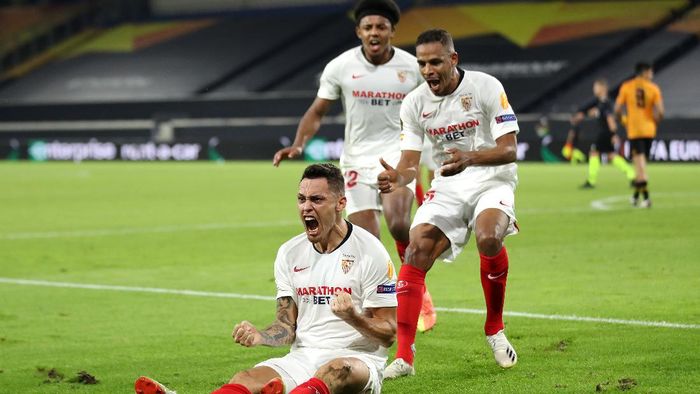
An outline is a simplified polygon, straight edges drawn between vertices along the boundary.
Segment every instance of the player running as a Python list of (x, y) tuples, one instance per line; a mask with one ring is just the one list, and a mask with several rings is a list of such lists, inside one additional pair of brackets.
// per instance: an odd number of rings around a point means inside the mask
[(459, 61), (450, 33), (436, 29), (420, 33), (416, 43), (417, 59), (422, 75), (426, 82), (408, 95), (401, 106), (402, 135), (401, 140), (401, 158), (396, 168), (381, 160), (385, 170), (378, 177), (379, 188), (384, 193), (391, 193), (414, 180), (425, 137), (432, 143), (434, 159), (441, 166), (424, 203), (419, 207), (411, 226), (406, 262), (401, 268), (397, 288), (398, 310), (397, 314), (398, 330), (396, 359), (385, 369), (385, 379), (415, 374), (413, 349), (421, 294), (426, 274), (438, 257), (453, 259), (461, 252), (471, 233), (475, 233), (481, 264), (481, 280), (487, 308), (485, 335), (499, 366), (507, 368), (517, 363), (517, 355), (504, 334), (502, 317), (509, 261), (503, 242), (505, 236), (517, 232), (514, 204), (514, 190), (517, 184), (516, 135), (519, 130), (516, 118), (500, 82), (492, 76), (480, 72), (466, 71), (457, 67)]
[[(277, 167), (281, 161), (299, 156), (307, 142), (318, 132), (322, 119), (336, 100), (341, 99), (345, 112), (346, 120), (343, 153), (340, 159), (341, 168), (344, 174), (348, 201), (346, 211), (349, 221), (365, 229), (379, 238), (380, 234), (380, 213), (383, 212), (389, 230), (396, 243), (398, 254), (402, 262), (409, 239), (410, 216), (413, 200), (413, 191), (407, 185), (390, 195), (380, 194), (377, 187), (377, 176), (383, 169), (379, 164), (379, 158), (384, 157), (389, 163), (396, 164), (400, 156), (398, 137), (400, 128), (399, 111), (402, 99), (422, 81), (414, 56), (390, 44), (400, 17), (400, 10), (392, 0), (361, 0), (355, 7), (356, 34), (362, 44), (343, 53), (328, 63), (322, 74), (316, 98), (300, 121), (293, 144), (276, 152), (272, 162)], [(436, 314), (429, 294), (426, 289), (422, 303), (421, 319), (425, 329), (429, 330), (435, 324)]]

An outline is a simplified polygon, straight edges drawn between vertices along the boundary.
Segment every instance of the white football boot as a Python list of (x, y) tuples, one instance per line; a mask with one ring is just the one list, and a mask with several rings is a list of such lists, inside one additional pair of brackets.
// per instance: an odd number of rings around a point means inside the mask
[(406, 362), (402, 358), (397, 358), (390, 364), (386, 368), (383, 375), (383, 379), (393, 379), (405, 376), (411, 376), (415, 375), (415, 371), (414, 367)]
[(513, 366), (517, 363), (517, 355), (514, 349), (504, 334), (503, 330), (499, 330), (495, 335), (485, 337), (492, 350), (497, 364), (503, 368), (509, 368)]

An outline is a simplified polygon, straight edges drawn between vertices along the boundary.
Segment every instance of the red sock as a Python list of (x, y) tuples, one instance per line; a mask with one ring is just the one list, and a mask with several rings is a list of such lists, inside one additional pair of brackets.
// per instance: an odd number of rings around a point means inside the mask
[(298, 386), (291, 391), (290, 390), (290, 394), (330, 394), (330, 391), (326, 384), (321, 380), (314, 377)]
[(396, 247), (401, 263), (403, 264), (405, 260), (405, 254), (407, 246), (408, 246), (408, 242), (396, 241), (395, 240)]
[(397, 318), (397, 349), (396, 358), (401, 358), (412, 366), (414, 358), (414, 345), (418, 319), (421, 308), (424, 289), (426, 272), (407, 264), (401, 266), (398, 278), (397, 287), (397, 297), (398, 301)]
[(244, 386), (240, 384), (226, 384), (217, 389), (210, 394), (252, 394), (252, 392)]
[(420, 206), (423, 204), (424, 198), (424, 194), (422, 186), (422, 183), (417, 182), (415, 186), (415, 194), (417, 205)]
[(508, 258), (506, 248), (502, 247), (498, 254), (494, 256), (490, 256), (480, 255), (481, 265), (481, 281), (487, 308), (486, 322), (484, 327), (486, 335), (493, 335), (504, 328), (502, 317), (505, 295), (506, 283), (508, 271)]

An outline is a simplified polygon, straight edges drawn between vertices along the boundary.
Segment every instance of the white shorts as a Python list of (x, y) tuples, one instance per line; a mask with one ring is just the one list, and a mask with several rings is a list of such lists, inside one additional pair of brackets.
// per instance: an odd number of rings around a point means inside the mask
[[(345, 181), (345, 194), (347, 198), (346, 212), (347, 216), (361, 211), (370, 210), (382, 211), (382, 203), (377, 183), (377, 177), (384, 169), (377, 158), (377, 164), (374, 166), (342, 166), (341, 169), (343, 173)], [(389, 164), (395, 167), (398, 163), (400, 155), (393, 155), (390, 157), (384, 157), (384, 160)], [(410, 184), (406, 186), (413, 192), (415, 192), (415, 180)]]
[(320, 367), (330, 361), (337, 358), (356, 358), (363, 362), (369, 368), (369, 380), (362, 393), (380, 394), (382, 385), (383, 376), (383, 372), (386, 365), (386, 358), (370, 354), (345, 349), (337, 350), (309, 348), (299, 348), (290, 350), (292, 351), (283, 357), (270, 359), (257, 364), (256, 367), (263, 366), (270, 367), (280, 375), (284, 382), (287, 394), (300, 384), (305, 382), (312, 378)]
[(476, 219), (481, 212), (487, 209), (494, 208), (502, 211), (511, 219), (506, 235), (518, 233), (514, 207), (514, 192), (516, 181), (494, 178), (485, 178), (479, 181), (462, 178), (438, 177), (433, 181), (431, 189), (427, 193), (423, 204), (417, 209), (411, 228), (424, 223), (431, 224), (439, 228), (450, 241), (451, 245), (440, 257), (446, 261), (453, 261), (459, 255), (469, 239)]

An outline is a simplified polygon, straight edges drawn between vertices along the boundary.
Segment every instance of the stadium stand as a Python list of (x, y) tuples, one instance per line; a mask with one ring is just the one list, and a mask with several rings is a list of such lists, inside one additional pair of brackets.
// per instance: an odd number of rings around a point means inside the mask
[[(508, 87), (509, 100), (517, 110), (532, 111), (537, 103), (555, 91), (567, 81), (578, 78), (587, 67), (614, 53), (623, 45), (646, 29), (668, 18), (674, 9), (685, 6), (687, 2), (682, 1), (650, 1), (636, 2), (633, 8), (629, 2), (552, 2), (452, 5), (440, 7), (424, 7), (414, 8), (407, 12), (397, 35), (397, 43), (410, 45), (419, 32), (430, 26), (441, 26), (452, 32), (456, 40), (455, 44), (464, 66), (471, 69), (481, 70), (497, 76)], [(514, 19), (502, 17), (505, 15), (518, 16)]]
[[(313, 0), (315, 7), (281, 6), (285, 0), (276, 0), (278, 8), (271, 10), (172, 15), (135, 21), (124, 17), (118, 24), (97, 24), (4, 73), (0, 85), (0, 158), (9, 141), (22, 146), (33, 138), (81, 141), (92, 138), (131, 141), (179, 141), (202, 144), (213, 143), (236, 158), (266, 158), (293, 135), (298, 120), (315, 96), (318, 78), (325, 64), (342, 51), (358, 44), (347, 12), (353, 2), (332, 1), (325, 7), (322, 0)], [(630, 75), (633, 64), (640, 60), (654, 61), (658, 67), (657, 81), (665, 93), (667, 114), (682, 120), (665, 119), (662, 132), (687, 140), (700, 115), (693, 103), (698, 89), (695, 76), (700, 60), (698, 45), (700, 7), (697, 0), (587, 1), (534, 1), (530, 2), (470, 0), (466, 1), (407, 1), (393, 43), (412, 52), (416, 34), (430, 27), (443, 27), (453, 34), (463, 67), (492, 73), (502, 81), (522, 123), (523, 152), (537, 151), (543, 137), (534, 132), (541, 115), (548, 116), (553, 150), (565, 138), (569, 112), (587, 103), (592, 79), (603, 75), (614, 86)], [(336, 104), (319, 136), (327, 140), (324, 149), (335, 152), (342, 134), (342, 113)], [(254, 142), (265, 149), (248, 148)], [(46, 62), (35, 61), (43, 55)]]
[(633, 75), (633, 65), (640, 61), (645, 61), (655, 64), (676, 51), (678, 47), (687, 46), (689, 42), (697, 42), (697, 36), (691, 32), (682, 31), (675, 27), (678, 19), (682, 20), (693, 7), (689, 6), (661, 21), (657, 27), (651, 27), (640, 31), (638, 36), (614, 49), (613, 53), (607, 54), (596, 62), (591, 63), (584, 72), (575, 75), (572, 79), (556, 87), (557, 94), (542, 98), (542, 103), (530, 109), (536, 112), (572, 112), (592, 104), (591, 86), (598, 77), (607, 79), (611, 87), (615, 87)]
[(73, 0), (49, 0), (43, 1), (21, 0), (12, 0), (5, 7), (0, 1), (0, 75), (0, 81), (21, 76), (32, 70), (44, 65), (55, 59), (59, 49), (72, 46), (79, 42), (92, 38), (91, 28), (99, 24), (107, 24), (139, 18), (146, 14), (145, 2), (140, 0), (125, 0), (119, 3), (105, 1)]
[[(345, 13), (339, 12), (327, 15), (322, 15), (314, 19), (305, 18), (296, 20), (303, 21), (307, 28), (295, 34), (287, 34), (285, 40), (273, 48), (267, 48), (266, 52), (257, 57), (250, 57), (246, 64), (238, 66), (228, 73), (226, 83), (209, 86), (200, 90), (201, 94), (211, 91), (210, 97), (228, 97), (243, 92), (260, 92), (274, 90), (280, 91), (299, 90), (312, 91), (324, 60), (334, 57), (341, 51), (355, 45), (356, 38), (353, 32), (354, 26)], [(279, 35), (277, 29), (269, 34)], [(312, 74), (305, 74), (308, 69)]]
[(700, 7), (695, 7), (687, 16), (670, 26), (669, 30), (683, 34), (691, 34), (693, 39), (688, 41), (685, 48), (678, 50), (678, 57), (659, 73), (656, 78), (657, 83), (664, 88), (665, 93), (664, 100), (668, 117), (689, 117), (700, 118), (700, 108), (697, 104), (697, 94), (700, 89), (700, 84), (697, 80), (696, 76), (700, 67), (700, 50), (698, 46), (700, 39)]
[(666, 108), (666, 113), (668, 117), (700, 117), (700, 108), (698, 105), (697, 97), (700, 86), (697, 79), (693, 79), (700, 69), (700, 48), (697, 47), (689, 53), (665, 69), (656, 78), (656, 82), (664, 88), (665, 95), (664, 100)]
[[(0, 90), (0, 100), (18, 103), (101, 101), (181, 100), (202, 95), (213, 98), (237, 97), (247, 92), (298, 91), (315, 92), (317, 77), (328, 59), (355, 44), (352, 23), (344, 12), (332, 9), (327, 12), (314, 12), (299, 18), (299, 13), (289, 14), (231, 16), (223, 19), (186, 20), (123, 25), (104, 30), (95, 39), (64, 54), (63, 58), (17, 80)], [(453, 32), (464, 66), (492, 73), (508, 85), (510, 100), (515, 107), (527, 111), (542, 98), (543, 93), (558, 89), (565, 81), (575, 78), (585, 69), (616, 50), (645, 29), (667, 18), (672, 10), (687, 3), (683, 0), (646, 0), (633, 9), (622, 9), (616, 2), (536, 3), (530, 4), (512, 3), (452, 5), (410, 8), (405, 12), (395, 39), (398, 45), (411, 51), (416, 34), (429, 26), (442, 26)], [(520, 15), (519, 24), (514, 26), (499, 15)], [(259, 29), (259, 26), (275, 26), (275, 29)], [(653, 41), (649, 46), (658, 47)]]
[[(183, 99), (193, 97), (199, 91), (233, 71), (238, 73), (251, 66), (250, 60), (265, 57), (272, 50), (283, 47), (287, 43), (288, 37), (297, 37), (304, 32), (308, 35), (309, 24), (314, 25), (322, 24), (325, 14), (307, 18), (292, 18), (283, 15), (273, 16), (260, 16), (255, 17), (233, 18), (220, 21), (204, 20), (128, 24), (107, 29), (94, 40), (69, 51), (62, 60), (54, 62), (10, 84), (0, 92), (0, 100), (24, 103), (99, 101), (127, 101)], [(266, 34), (250, 34), (250, 30), (260, 32), (259, 26), (270, 24), (278, 27)]]

